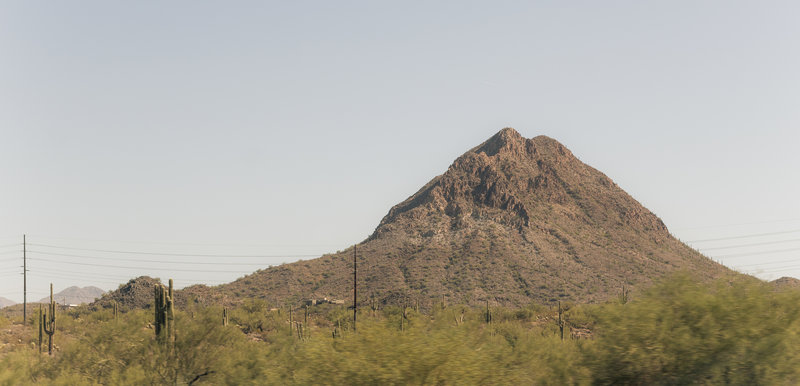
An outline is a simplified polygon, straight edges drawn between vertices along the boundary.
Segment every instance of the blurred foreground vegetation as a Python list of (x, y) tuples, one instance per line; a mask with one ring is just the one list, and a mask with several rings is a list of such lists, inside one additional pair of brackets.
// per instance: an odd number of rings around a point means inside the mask
[[(38, 328), (29, 326), (24, 332), (24, 341), (13, 351), (0, 354), (0, 384), (271, 384), (321, 384), (325, 385), (370, 384), (710, 384), (800, 384), (800, 290), (780, 289), (745, 276), (703, 284), (678, 274), (624, 303), (620, 300), (598, 305), (564, 305), (565, 333), (561, 340), (557, 307), (534, 305), (518, 309), (490, 308), (491, 321), (487, 323), (486, 309), (442, 304), (424, 313), (390, 306), (374, 311), (368, 307), (359, 310), (357, 332), (352, 332), (352, 311), (333, 305), (312, 306), (307, 323), (303, 308), (295, 308), (291, 331), (287, 309), (271, 310), (265, 302), (251, 300), (230, 312), (228, 326), (222, 326), (222, 307), (196, 307), (176, 312), (175, 345), (160, 344), (154, 338), (152, 310), (121, 312), (116, 319), (110, 309), (91, 312), (86, 307), (60, 313), (55, 337), (56, 351), (52, 357), (37, 352)], [(0, 317), (0, 328), (22, 321)]]

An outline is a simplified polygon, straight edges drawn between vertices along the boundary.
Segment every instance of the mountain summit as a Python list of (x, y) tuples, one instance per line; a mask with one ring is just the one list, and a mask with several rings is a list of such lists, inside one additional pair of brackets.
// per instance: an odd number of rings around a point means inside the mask
[[(487, 300), (502, 304), (523, 304), (533, 301), (549, 303), (559, 300), (600, 301), (617, 295), (623, 286), (642, 287), (672, 271), (686, 270), (706, 278), (718, 276), (729, 271), (671, 236), (662, 221), (621, 189), (607, 176), (582, 162), (556, 140), (542, 135), (527, 140), (512, 128), (505, 128), (481, 144), (458, 157), (444, 174), (434, 178), (409, 198), (391, 208), (370, 237), (358, 245), (359, 294), (384, 300), (409, 297), (431, 300), (445, 295), (458, 302), (476, 302)], [(235, 293), (279, 301), (329, 297), (344, 299), (351, 296), (352, 248), (343, 252), (263, 270), (218, 288), (221, 293)], [(188, 293), (208, 295), (202, 286), (187, 288)]]
[[(505, 128), (486, 141), (458, 158), (443, 175), (436, 177), (415, 194), (393, 208), (381, 222), (371, 238), (378, 238), (399, 228), (418, 229), (422, 225), (435, 234), (466, 228), (487, 220), (516, 229), (533, 241), (541, 231), (552, 234), (554, 222), (564, 222), (565, 218), (584, 221), (614, 229), (618, 223), (624, 223), (641, 231), (650, 232), (653, 238), (661, 240), (668, 236), (667, 229), (659, 219), (620, 189), (606, 176), (578, 160), (571, 152), (558, 142), (546, 136), (525, 139), (513, 129)], [(430, 221), (415, 223), (423, 217), (434, 217), (438, 226), (433, 227)], [(431, 216), (438, 213), (445, 216)], [(440, 222), (446, 219), (450, 224)]]

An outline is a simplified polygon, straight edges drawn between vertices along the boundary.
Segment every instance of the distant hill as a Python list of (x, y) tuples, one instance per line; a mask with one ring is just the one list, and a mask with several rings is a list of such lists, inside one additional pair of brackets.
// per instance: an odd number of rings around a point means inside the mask
[[(489, 302), (510, 305), (521, 305), (533, 301), (551, 304), (559, 300), (594, 302), (618, 296), (623, 286), (637, 290), (676, 270), (688, 271), (700, 278), (708, 279), (731, 273), (727, 268), (711, 260), (674, 238), (660, 219), (625, 192), (604, 174), (582, 162), (556, 140), (543, 136), (527, 139), (512, 129), (506, 128), (456, 159), (444, 174), (434, 178), (414, 194), (391, 209), (368, 239), (358, 244), (359, 295), (365, 303), (372, 295), (384, 302), (397, 302), (409, 296), (430, 304), (445, 296), (451, 301), (471, 303)], [(186, 296), (218, 301), (249, 297), (264, 298), (271, 302), (296, 302), (306, 298), (352, 299), (352, 248), (341, 252), (261, 270), (231, 283), (215, 287), (194, 286), (183, 289)]]
[[(154, 300), (154, 292), (153, 288), (157, 285), (162, 284), (160, 280), (146, 276), (142, 276), (130, 280), (126, 283), (121, 285), (115, 290), (105, 293), (98, 299), (91, 303), (91, 307), (95, 309), (112, 307), (113, 302), (117, 302), (121, 310), (127, 310), (139, 308), (150, 308)], [(184, 294), (176, 290), (175, 297), (175, 305), (182, 308), (186, 303)], [(162, 283), (167, 287), (168, 283)]]
[(17, 303), (9, 299), (2, 297), (0, 297), (0, 308), (2, 308), (16, 304)]
[[(105, 291), (97, 287), (89, 286), (81, 288), (76, 286), (72, 286), (54, 294), (54, 300), (60, 304), (75, 304), (90, 303), (101, 296)], [(39, 300), (40, 303), (47, 303), (51, 300), (48, 296)]]
[(800, 280), (796, 278), (792, 277), (783, 277), (769, 282), (773, 285), (778, 288), (795, 288), (800, 287)]

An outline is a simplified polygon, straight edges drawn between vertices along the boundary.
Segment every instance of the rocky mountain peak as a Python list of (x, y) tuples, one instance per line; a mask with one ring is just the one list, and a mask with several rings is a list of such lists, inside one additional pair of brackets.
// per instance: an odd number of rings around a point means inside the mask
[(666, 236), (666, 229), (659, 219), (622, 191), (606, 176), (578, 160), (564, 145), (546, 135), (527, 139), (511, 128), (505, 128), (481, 144), (458, 157), (443, 175), (437, 176), (416, 193), (391, 209), (378, 226), (372, 239), (404, 227), (412, 235), (431, 234), (430, 230), (424, 230), (416, 225), (405, 226), (426, 219), (439, 221), (434, 234), (466, 227), (472, 222), (487, 219), (515, 228), (524, 233), (532, 224), (537, 212), (565, 211), (576, 217), (618, 216), (626, 220), (635, 220), (634, 226), (657, 231)]
[(525, 149), (526, 139), (521, 136), (514, 128), (504, 128), (476, 148), (473, 149), (469, 152), (480, 153), (484, 153), (488, 156), (493, 156), (501, 152), (518, 152)]

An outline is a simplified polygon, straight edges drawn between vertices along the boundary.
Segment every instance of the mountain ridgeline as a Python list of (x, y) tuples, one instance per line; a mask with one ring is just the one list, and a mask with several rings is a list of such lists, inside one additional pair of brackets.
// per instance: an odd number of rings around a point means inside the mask
[[(456, 159), (444, 174), (434, 178), (417, 192), (391, 209), (368, 239), (358, 244), (359, 298), (365, 303), (373, 297), (380, 301), (394, 303), (408, 299), (430, 305), (441, 300), (474, 304), (488, 300), (494, 304), (519, 305), (535, 302), (550, 304), (559, 300), (595, 302), (618, 296), (624, 286), (635, 291), (676, 270), (685, 270), (703, 279), (709, 279), (731, 272), (672, 237), (661, 220), (620, 188), (607, 176), (582, 162), (556, 140), (543, 136), (527, 139), (511, 128), (506, 128)], [(262, 270), (231, 283), (215, 287), (193, 286), (185, 289), (182, 295), (211, 300), (253, 297), (281, 303), (313, 298), (352, 299), (352, 248), (342, 252)]]

